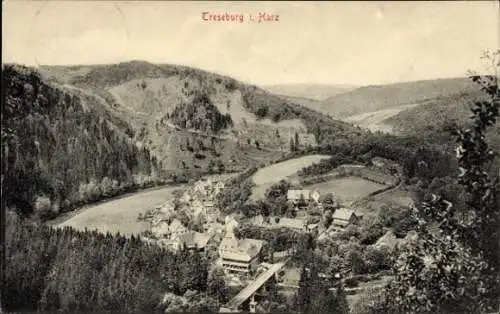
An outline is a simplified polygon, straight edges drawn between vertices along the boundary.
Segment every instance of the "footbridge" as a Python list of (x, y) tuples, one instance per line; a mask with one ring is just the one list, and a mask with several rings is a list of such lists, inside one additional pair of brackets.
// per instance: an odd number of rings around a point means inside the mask
[[(237, 312), (240, 306), (251, 297), (253, 301), (255, 295), (263, 285), (269, 281), (280, 269), (282, 269), (289, 260), (290, 259), (285, 260), (277, 263), (272, 264), (266, 271), (262, 273), (255, 279), (251, 282), (244, 288), (232, 299), (223, 307), (222, 307), (220, 312)], [(252, 311), (252, 305), (251, 307), (251, 313)]]

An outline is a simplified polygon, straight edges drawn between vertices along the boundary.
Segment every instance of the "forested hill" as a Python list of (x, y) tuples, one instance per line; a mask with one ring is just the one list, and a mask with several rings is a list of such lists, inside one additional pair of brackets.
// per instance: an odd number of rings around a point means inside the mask
[(399, 106), (420, 103), (440, 97), (445, 97), (466, 92), (474, 92), (479, 91), (479, 87), (467, 78), (454, 78), (430, 80), (425, 80), (383, 85), (373, 85), (361, 87), (348, 92), (339, 94), (329, 98), (314, 106), (314, 109), (330, 114), (335, 117), (345, 117), (362, 113), (375, 111)]
[(212, 172), (237, 171), (278, 160), (290, 154), (290, 140), (298, 136), (300, 149), (359, 136), (363, 132), (349, 124), (331, 118), (260, 89), (221, 75), (178, 65), (158, 65), (137, 61), (108, 65), (84, 66), (53, 66), (36, 69), (17, 65), (3, 65), (6, 104), (2, 109), (2, 136), (6, 136), (2, 148), (2, 177), (5, 183), (4, 194), (7, 205), (28, 213), (39, 211), (43, 217), (49, 218), (83, 204), (163, 181), (159, 173), (174, 177), (190, 177)]
[(126, 134), (131, 128), (127, 122), (111, 115), (96, 97), (45, 81), (38, 72), (31, 68), (17, 65), (3, 65), (5, 104), (2, 108), (2, 181), (3, 197), (7, 206), (16, 208), (24, 214), (29, 214), (37, 210), (42, 217), (49, 218), (76, 205), (96, 200), (104, 196), (110, 196), (138, 186), (144, 186), (159, 180), (157, 176), (157, 162), (147, 148), (137, 144)]
[(86, 66), (42, 66), (39, 71), (46, 77), (60, 83), (92, 94), (101, 99), (109, 111), (132, 126), (134, 138), (147, 144), (151, 151), (158, 159), (164, 169), (178, 174), (211, 172), (218, 165), (224, 165), (224, 169), (238, 171), (281, 158), (290, 151), (290, 140), (297, 133), (301, 147), (315, 146), (331, 135), (345, 138), (360, 131), (346, 123), (334, 120), (321, 113), (306, 108), (284, 98), (226, 76), (186, 66), (166, 64), (154, 64), (142, 61), (132, 61), (115, 64)]

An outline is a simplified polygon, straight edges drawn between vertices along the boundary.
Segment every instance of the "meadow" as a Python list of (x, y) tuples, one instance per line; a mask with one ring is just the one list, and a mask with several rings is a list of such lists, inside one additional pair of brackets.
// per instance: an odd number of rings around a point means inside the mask
[(147, 210), (164, 203), (173, 197), (172, 192), (181, 188), (180, 186), (171, 186), (158, 189), (150, 190), (138, 193), (87, 207), (76, 212), (68, 219), (57, 225), (57, 227), (61, 227), (70, 226), (80, 230), (86, 229), (91, 230), (96, 229), (101, 232), (110, 232), (113, 234), (117, 232), (124, 235), (138, 234), (151, 228), (149, 222), (143, 222), (137, 221), (138, 214), (146, 212)]
[(385, 187), (385, 185), (376, 183), (354, 176), (339, 178), (306, 186), (304, 188), (311, 190), (318, 190), (320, 194), (333, 193), (338, 200), (344, 205), (348, 205), (358, 199), (366, 196), (375, 191)]
[(312, 164), (320, 161), (320, 160), (329, 158), (329, 155), (309, 155), (280, 162), (260, 169), (251, 177), (255, 185), (252, 191), (251, 199), (258, 199), (264, 197), (264, 194), (267, 188), (283, 179), (287, 178), (297, 173), (297, 171)]

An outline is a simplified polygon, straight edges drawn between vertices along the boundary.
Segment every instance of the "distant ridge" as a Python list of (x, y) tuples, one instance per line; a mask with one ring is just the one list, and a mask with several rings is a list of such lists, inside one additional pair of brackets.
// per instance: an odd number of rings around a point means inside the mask
[(324, 84), (307, 84), (297, 83), (295, 84), (284, 84), (266, 85), (260, 86), (264, 89), (272, 93), (281, 95), (286, 96), (304, 98), (315, 100), (323, 100), (341, 93), (347, 92), (353, 90), (358, 86), (341, 84), (337, 85), (333, 84), (332, 85)]
[(353, 90), (333, 96), (316, 105), (313, 109), (328, 113), (335, 117), (342, 118), (362, 113), (386, 109), (403, 105), (408, 105), (430, 100), (439, 97), (447, 97), (457, 94), (467, 92), (473, 92), (479, 89), (469, 78), (463, 77), (458, 78), (450, 78), (399, 83), (384, 85), (373, 85), (357, 88)]

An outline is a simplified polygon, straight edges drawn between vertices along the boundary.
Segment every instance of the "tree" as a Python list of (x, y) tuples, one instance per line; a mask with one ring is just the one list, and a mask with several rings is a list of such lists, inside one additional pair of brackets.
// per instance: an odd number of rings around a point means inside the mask
[(334, 194), (332, 193), (328, 193), (324, 196), (323, 201), (323, 205), (325, 209), (336, 209), (337, 205)]
[(262, 118), (266, 117), (269, 111), (269, 110), (268, 106), (263, 104), (257, 109), (256, 114), (258, 118)]
[(295, 150), (296, 152), (296, 146), (294, 144), (293, 138), (290, 138), (290, 151), (294, 152)]
[(355, 274), (361, 274), (365, 272), (366, 270), (366, 265), (362, 255), (358, 250), (354, 249), (350, 251), (349, 251), (346, 257), (346, 261), (350, 267), (352, 272)]
[(398, 312), (474, 313), (498, 311), (500, 296), (500, 259), (499, 226), (500, 218), (498, 202), (499, 178), (498, 169), (491, 171), (495, 155), (486, 142), (485, 133), (488, 126), (494, 125), (499, 115), (500, 99), (500, 91), (498, 86), (499, 60), (500, 50), (488, 59), (493, 63), (495, 75), (481, 77), (476, 75), (472, 76), (472, 80), (479, 83), (488, 96), (488, 101), (476, 101), (472, 107), (473, 127), (455, 132), (458, 144), (457, 155), (459, 169), (458, 180), (465, 190), (467, 208), (459, 213), (453, 203), (433, 193), (429, 198), (413, 207), (412, 213), (418, 222), (418, 240), (403, 249), (395, 265), (395, 280), (390, 286), (386, 301), (389, 307)]
[(227, 302), (228, 296), (228, 289), (225, 282), (225, 278), (224, 271), (219, 267), (214, 267), (210, 272), (208, 276), (207, 283), (207, 291), (209, 295), (215, 298), (218, 302), (222, 304)]
[[(336, 287), (331, 287), (330, 284), (319, 278), (317, 266), (315, 262), (311, 262), (309, 269), (303, 267), (301, 271), (299, 283), (299, 289), (296, 300), (296, 309), (305, 313), (334, 313), (345, 314), (349, 313), (349, 309), (346, 298), (342, 288), (339, 283)], [(330, 288), (335, 288), (331, 290)]]
[(330, 227), (333, 221), (333, 214), (331, 210), (328, 209), (324, 211), (323, 218), (323, 222), (324, 226), (326, 229)]
[(306, 269), (305, 265), (301, 268), (299, 283), (299, 288), (296, 300), (296, 305), (298, 310), (307, 312), (307, 310), (310, 304), (311, 298), (311, 284), (313, 284), (309, 281), (307, 269)]
[(297, 132), (295, 132), (295, 136), (294, 143), (295, 150), (298, 150), (300, 146), (299, 145), (299, 136)]

